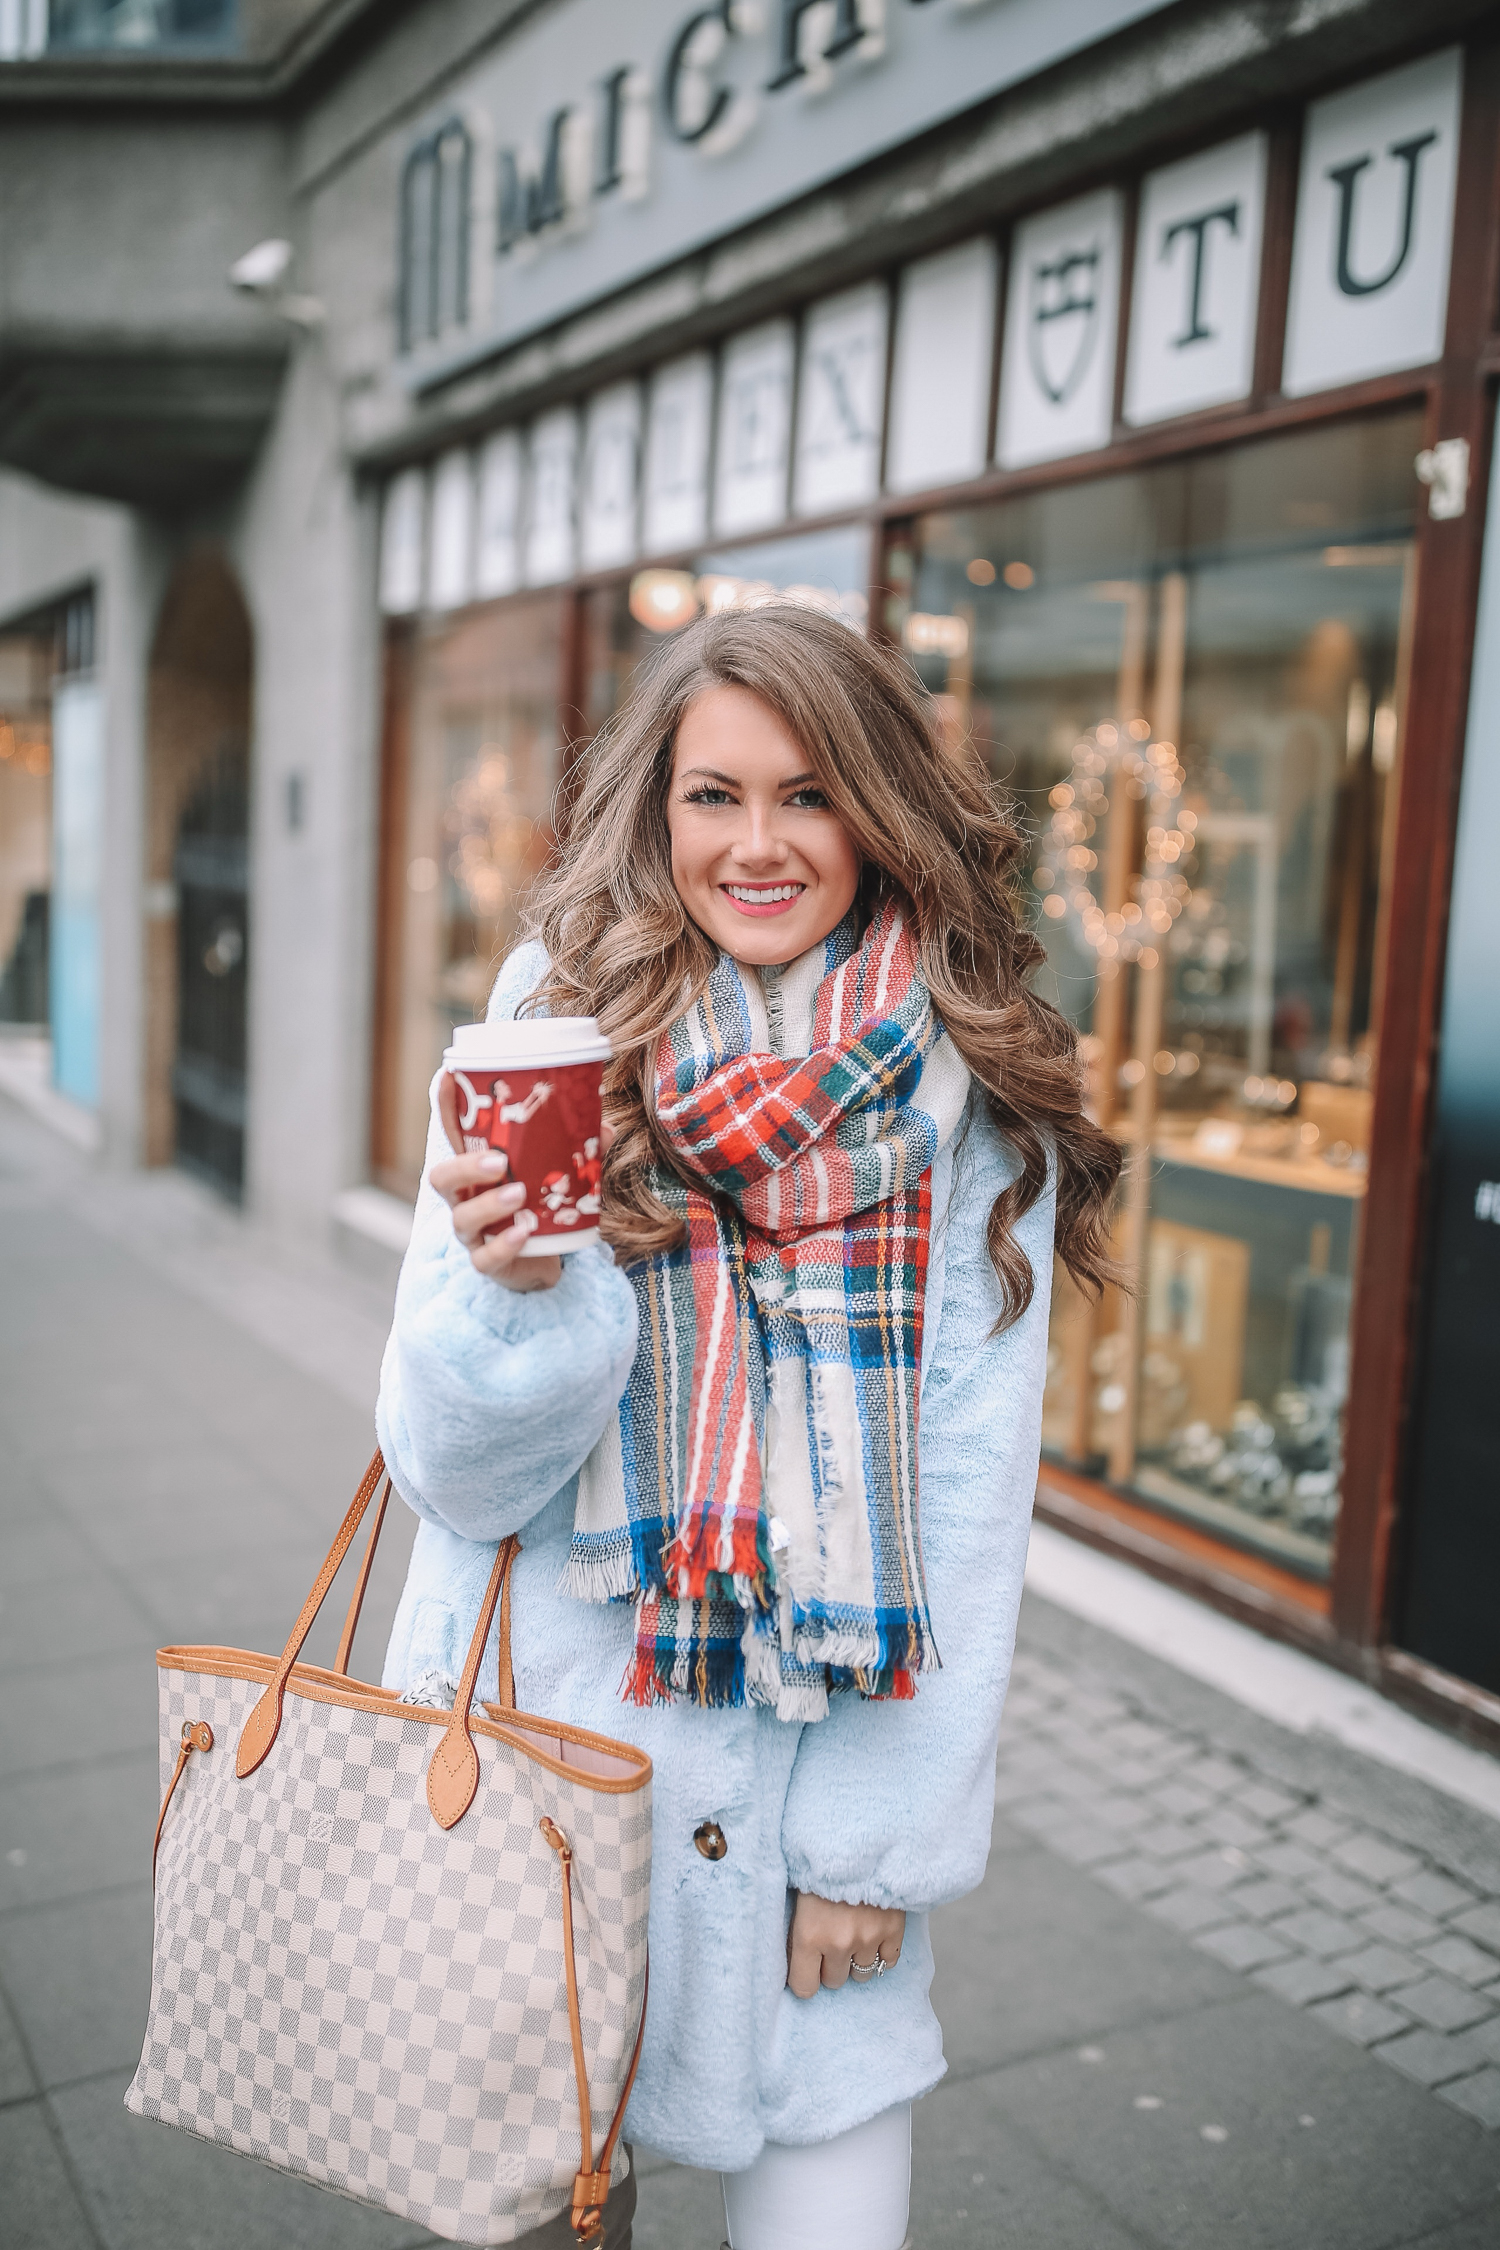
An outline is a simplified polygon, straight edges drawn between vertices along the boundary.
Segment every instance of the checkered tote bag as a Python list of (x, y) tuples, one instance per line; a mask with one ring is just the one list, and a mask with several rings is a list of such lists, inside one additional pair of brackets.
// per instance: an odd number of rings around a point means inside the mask
[[(612, 2168), (627, 2164), (617, 2141), (644, 2028), (651, 1845), (651, 1762), (632, 1745), (515, 1712), (509, 1661), (509, 1586), (518, 1541), (501, 1545), (452, 1711), (410, 1705), (348, 1676), (349, 1652), (391, 1486), (387, 1479), (332, 1670), (297, 1661), (309, 1628), (385, 1474), (377, 1452), (279, 1659), (211, 1646), (159, 1650), (163, 1800), (157, 1831), (154, 1948), (149, 2029), (126, 2106), (470, 2245), (510, 2244), (569, 2207), (579, 2242), (598, 2241)], [(500, 1608), (500, 1703), (471, 1707), (480, 1658)]]

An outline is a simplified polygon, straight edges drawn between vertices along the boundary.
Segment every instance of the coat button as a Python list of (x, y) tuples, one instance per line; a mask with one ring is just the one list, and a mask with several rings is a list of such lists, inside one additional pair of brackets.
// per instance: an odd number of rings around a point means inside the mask
[(699, 1824), (694, 1833), (694, 1842), (698, 1851), (706, 1860), (717, 1861), (726, 1856), (728, 1848), (727, 1841), (719, 1824), (711, 1820), (705, 1820)]

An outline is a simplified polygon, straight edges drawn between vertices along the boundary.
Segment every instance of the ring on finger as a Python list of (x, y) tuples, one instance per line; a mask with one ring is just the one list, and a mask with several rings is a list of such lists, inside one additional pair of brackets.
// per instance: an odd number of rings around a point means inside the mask
[(868, 1963), (861, 1963), (851, 1954), (848, 1973), (851, 1981), (862, 1984), (872, 1981), (880, 1974), (882, 1965), (878, 1954), (875, 1961)]

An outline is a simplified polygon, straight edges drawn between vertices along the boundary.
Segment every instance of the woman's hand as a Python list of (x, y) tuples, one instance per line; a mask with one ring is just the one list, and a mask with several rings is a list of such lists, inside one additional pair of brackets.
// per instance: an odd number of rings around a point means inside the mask
[(537, 1224), (535, 1214), (522, 1209), (526, 1192), (523, 1183), (506, 1184), (507, 1158), (500, 1150), (482, 1154), (457, 1156), (434, 1165), (429, 1175), (431, 1185), (452, 1209), (454, 1230), (478, 1272), (520, 1293), (550, 1288), (560, 1280), (562, 1265), (559, 1255), (524, 1257), (520, 1254)]
[(837, 1990), (849, 1979), (851, 1963), (867, 1968), (882, 1960), (887, 1970), (899, 1960), (904, 1937), (905, 1913), (900, 1910), (833, 1902), (811, 1894), (797, 1893), (788, 1944), (788, 1986), (798, 1998), (811, 1998), (821, 1986)]

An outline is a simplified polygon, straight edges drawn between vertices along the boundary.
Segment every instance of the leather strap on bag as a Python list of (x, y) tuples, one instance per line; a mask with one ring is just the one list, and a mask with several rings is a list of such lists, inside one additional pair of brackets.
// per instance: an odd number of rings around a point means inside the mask
[(208, 1752), (214, 1745), (213, 1729), (205, 1722), (185, 1721), (182, 1727), (178, 1757), (163, 1798), (153, 1840), (152, 1865), (152, 1881), (154, 1890), (159, 1847), (168, 1809), (193, 1751)]
[(270, 1752), (280, 1728), (286, 1683), (304, 1642), (361, 1523), (386, 1469), (381, 1451), (377, 1448), (283, 1651), (273, 1678), (247, 1718), (236, 1748), (235, 1771), (242, 1780), (254, 1772)]
[[(480, 1760), (469, 1729), (473, 1696), (490, 1627), (521, 1543), (514, 1534), (500, 1543), (456, 1693), (450, 1720), (428, 1766), (426, 1794), (433, 1817), (444, 1830), (450, 1829), (464, 1816), (477, 1790), (480, 1777)], [(509, 1671), (507, 1650), (505, 1670)]]
[(580, 2243), (592, 2243), (602, 2235), (603, 2219), (609, 2190), (613, 2151), (620, 2134), (639, 2064), (644, 2034), (649, 1987), (649, 1960), (643, 1986), (640, 2019), (625, 2082), (596, 2169), (588, 2174), (582, 2171), (575, 2178), (571, 2219), (575, 2236)]
[(548, 1816), (538, 1822), (543, 1838), (558, 1857), (560, 1865), (565, 1978), (580, 2120), (580, 2169), (575, 2177), (570, 2220), (578, 2243), (590, 2244), (600, 2237), (610, 2183), (612, 2156), (636, 2075), (644, 2033), (649, 1986), (648, 1959), (637, 2032), (627, 2077), (596, 2167), (592, 2154), (592, 2114), (582, 2029), (575, 1954), (572, 1891), (572, 1848), (567, 1838)]
[[(330, 1587), (351, 1546), (383, 1477), (386, 1484), (347, 1613), (334, 1669), (345, 1675), (377, 1545), (386, 1514), (391, 1486), (381, 1451), (377, 1448), (278, 1661), (275, 1674), (245, 1721), (236, 1749), (235, 1771), (242, 1780), (254, 1772), (269, 1754), (279, 1734), (287, 1681)], [(479, 1758), (468, 1727), (483, 1652), (498, 1604), (501, 1611), (498, 1690), (501, 1707), (514, 1709), (514, 1688), (510, 1654), (510, 1576), (521, 1542), (513, 1535), (500, 1544), (468, 1652), (450, 1720), (437, 1745), (428, 1769), (427, 1794), (432, 1815), (445, 1830), (454, 1826), (472, 1803), (480, 1777)]]
[(513, 1565), (521, 1550), (520, 1540), (517, 1536), (513, 1542), (514, 1551), (503, 1574), (500, 1597), (497, 1657), (497, 1706), (508, 1711), (515, 1711), (516, 1705), (511, 1650), (511, 1609)]
[(392, 1489), (392, 1480), (387, 1473), (380, 1501), (350, 1602), (333, 1668), (336, 1673), (347, 1676), (354, 1638), (360, 1618), (377, 1546), (385, 1520)]

